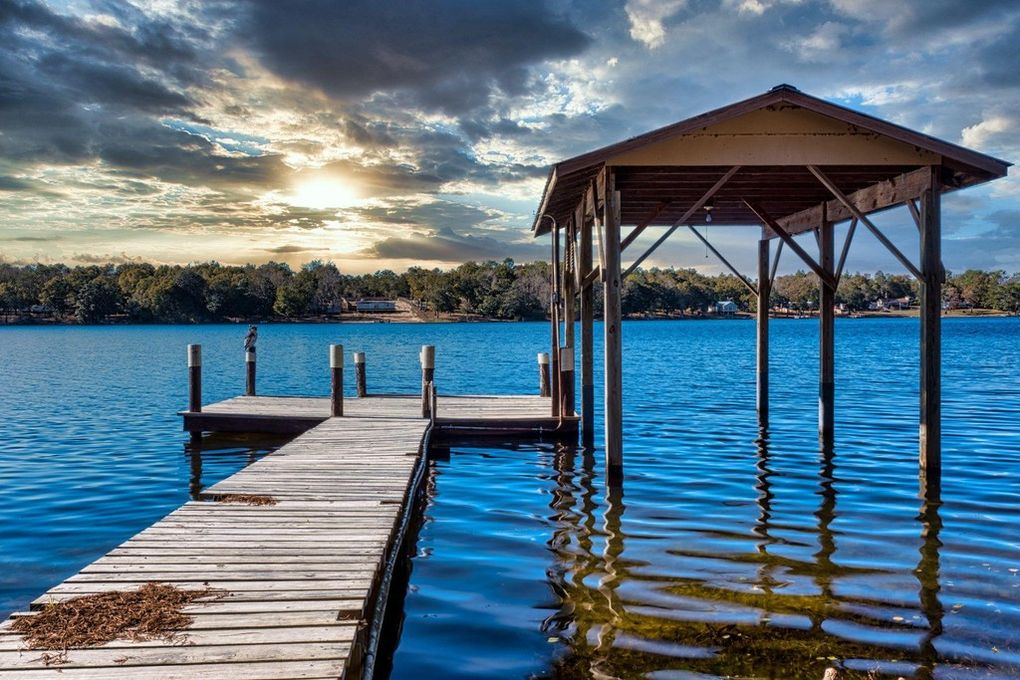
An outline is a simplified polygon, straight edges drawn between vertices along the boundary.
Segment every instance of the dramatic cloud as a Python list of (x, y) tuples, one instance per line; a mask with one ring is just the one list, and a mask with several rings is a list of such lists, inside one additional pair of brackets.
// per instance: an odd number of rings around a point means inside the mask
[[(427, 3), (246, 0), (0, 0), (0, 256), (7, 260), (144, 258), (162, 261), (330, 258), (353, 270), (482, 259), (545, 258), (547, 245), (530, 242), (527, 230), (551, 162), (765, 91), (781, 82), (1006, 159), (1020, 159), (1020, 5), (1011, 0), (964, 3), (953, 0), (625, 0), (525, 0), (497, 3), (445, 0)], [(1020, 181), (1009, 179), (946, 198), (947, 267), (989, 266), (1020, 270), (1020, 251), (1012, 236), (1020, 203)], [(713, 267), (698, 246), (679, 237), (657, 253), (652, 263)], [(854, 243), (849, 266), (895, 270), (899, 266), (866, 236)], [(752, 267), (754, 253), (736, 231), (712, 234), (740, 266)], [(887, 227), (910, 249), (911, 223), (889, 217)]]

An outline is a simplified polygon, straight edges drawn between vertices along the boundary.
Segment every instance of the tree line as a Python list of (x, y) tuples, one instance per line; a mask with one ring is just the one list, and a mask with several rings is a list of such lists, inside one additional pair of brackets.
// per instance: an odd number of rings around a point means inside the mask
[[(49, 320), (87, 324), (113, 321), (183, 323), (246, 320), (291, 320), (343, 313), (344, 302), (368, 297), (409, 299), (435, 314), (457, 314), (496, 319), (544, 319), (550, 297), (550, 266), (543, 262), (519, 264), (508, 259), (501, 262), (469, 262), (449, 270), (413, 267), (400, 274), (386, 269), (370, 274), (344, 274), (332, 263), (315, 260), (295, 269), (278, 261), (260, 265), (228, 266), (213, 262), (188, 265), (156, 265), (141, 263), (78, 266), (0, 263), (0, 312), (7, 321)], [(756, 301), (746, 286), (733, 275), (706, 276), (692, 269), (654, 268), (637, 270), (623, 283), (622, 308), (627, 315), (698, 315), (720, 300), (733, 300), (742, 311), (753, 311)], [(944, 303), (947, 308), (970, 307), (1020, 313), (1020, 274), (971, 270), (948, 275), (944, 288)], [(848, 273), (840, 279), (836, 302), (849, 311), (867, 310), (880, 300), (917, 299), (917, 284), (909, 275)], [(773, 308), (807, 311), (818, 308), (818, 281), (813, 273), (798, 272), (776, 278), (771, 301)], [(596, 285), (596, 314), (601, 311), (601, 287)]]

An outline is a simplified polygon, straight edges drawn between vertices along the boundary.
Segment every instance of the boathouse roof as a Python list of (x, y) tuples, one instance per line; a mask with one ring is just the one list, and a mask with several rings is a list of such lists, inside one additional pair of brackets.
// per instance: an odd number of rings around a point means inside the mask
[(807, 94), (785, 83), (756, 96), (560, 162), (552, 166), (532, 229), (536, 237), (551, 231), (549, 216), (562, 225), (584, 204), (586, 194), (600, 196), (606, 166), (615, 168), (615, 189), (621, 193), (621, 223), (645, 226), (672, 225), (726, 173), (737, 167), (713, 196), (712, 225), (756, 225), (762, 222), (746, 202), (754, 202), (792, 234), (816, 228), (823, 205), (829, 207), (828, 220), (849, 219), (851, 215), (809, 170), (809, 165), (824, 168), (825, 175), (866, 212), (881, 210), (917, 197), (927, 181), (926, 167), (941, 166), (943, 191), (949, 191), (1005, 176), (1010, 163)]

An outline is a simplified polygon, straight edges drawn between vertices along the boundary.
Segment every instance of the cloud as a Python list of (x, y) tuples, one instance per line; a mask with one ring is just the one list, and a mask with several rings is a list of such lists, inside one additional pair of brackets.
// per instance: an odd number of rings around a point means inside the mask
[(317, 249), (289, 244), (284, 245), (271, 248), (264, 248), (263, 251), (276, 254), (288, 254), (306, 252), (313, 252), (319, 250)]
[(666, 37), (666, 30), (663, 22), (676, 14), (687, 6), (687, 0), (628, 0), (625, 9), (630, 26), (630, 37), (642, 43), (648, 48), (653, 49), (663, 45)]
[(994, 114), (973, 125), (963, 129), (961, 135), (963, 145), (977, 149), (984, 149), (992, 145), (997, 138), (1007, 136), (1014, 137), (1020, 128), (1020, 123), (1017, 118), (1001, 114)]
[(263, 64), (282, 77), (313, 86), (338, 99), (364, 98), (380, 91), (406, 90), (415, 94), (417, 100), (428, 108), (461, 112), (483, 104), (494, 89), (517, 91), (525, 78), (524, 66), (545, 60), (579, 54), (591, 41), (586, 35), (540, 0), (521, 0), (509, 3), (491, 3), (468, 0), (439, 0), (428, 3), (382, 3), (365, 0), (334, 2), (330, 0), (305, 0), (283, 3), (273, 0), (248, 0), (242, 31), (251, 38)]

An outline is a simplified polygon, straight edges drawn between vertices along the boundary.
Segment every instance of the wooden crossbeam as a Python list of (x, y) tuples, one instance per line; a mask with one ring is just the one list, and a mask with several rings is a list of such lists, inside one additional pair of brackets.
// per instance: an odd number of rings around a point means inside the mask
[[(917, 198), (930, 182), (928, 168), (921, 168), (878, 183), (852, 193), (847, 197), (857, 210), (868, 213), (886, 209), (901, 204), (910, 199)], [(815, 229), (821, 223), (823, 212), (827, 219), (836, 223), (853, 218), (853, 213), (840, 201), (834, 199), (825, 203), (778, 219), (779, 224), (791, 235)], [(770, 238), (776, 234), (769, 234)]]
[(758, 289), (725, 258), (706, 238), (691, 225), (688, 225), (688, 229), (738, 278), (750, 291), (753, 295), (758, 296)]
[(875, 237), (896, 257), (905, 268), (919, 280), (923, 279), (920, 271), (850, 200), (830, 179), (815, 166), (809, 165), (808, 169), (836, 198), (849, 212), (868, 228)]
[(675, 232), (682, 224), (679, 222), (670, 227), (653, 245), (625, 270), (623, 277), (625, 279), (653, 252)]
[(822, 282), (832, 290), (836, 290), (837, 284), (833, 277), (820, 266), (794, 239), (783, 227), (762, 208), (756, 204), (745, 199), (744, 202), (752, 212), (756, 214), (763, 224), (769, 228), (786, 243), (819, 278)]
[(631, 230), (621, 243), (621, 251), (625, 250), (667, 207), (672, 203), (668, 201), (663, 201), (640, 223)]

